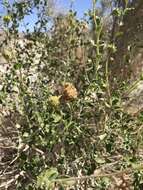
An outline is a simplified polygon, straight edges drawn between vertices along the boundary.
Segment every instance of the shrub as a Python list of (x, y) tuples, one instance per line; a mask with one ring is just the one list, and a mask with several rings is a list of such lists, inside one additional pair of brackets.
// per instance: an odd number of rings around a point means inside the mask
[[(30, 1), (27, 5), (23, 2), (13, 4), (12, 9), (6, 4), (7, 9), (11, 16), (7, 15), (3, 17), (4, 30), (6, 34), (5, 42), (2, 48), (6, 50), (6, 43), (9, 49), (9, 54), (13, 56), (4, 56), (7, 60), (7, 72), (1, 77), (2, 85), (0, 93), (0, 100), (2, 108), (1, 120), (2, 128), (10, 131), (15, 130), (15, 138), (11, 139), (15, 147), (10, 158), (8, 150), (6, 153), (8, 163), (2, 174), (3, 176), (12, 170), (13, 174), (7, 183), (7, 186), (11, 185), (17, 189), (69, 189), (111, 189), (127, 187), (133, 187), (138, 188), (141, 184), (142, 172), (139, 170), (143, 168), (141, 163), (142, 157), (140, 153), (142, 146), (142, 116), (135, 118), (123, 112), (121, 105), (121, 96), (124, 85), (119, 84), (117, 89), (111, 91), (111, 85), (109, 79), (109, 69), (110, 55), (114, 53), (115, 47), (109, 40), (104, 38), (107, 34), (103, 27), (104, 23), (102, 17), (96, 15), (95, 9), (89, 13), (90, 20), (82, 21), (77, 19), (75, 14), (72, 10), (65, 16), (56, 18), (49, 33), (47, 31), (47, 16), (45, 11), (43, 15), (40, 14), (33, 33), (28, 31), (22, 38), (18, 32), (19, 22), (23, 19), (25, 14), (29, 14), (33, 5), (38, 11), (42, 6), (44, 10), (46, 1)], [(94, 25), (94, 31), (90, 30), (90, 25)], [(94, 32), (93, 38), (89, 35)], [(4, 181), (1, 187), (6, 185)], [(7, 126), (6, 121), (10, 122)]]

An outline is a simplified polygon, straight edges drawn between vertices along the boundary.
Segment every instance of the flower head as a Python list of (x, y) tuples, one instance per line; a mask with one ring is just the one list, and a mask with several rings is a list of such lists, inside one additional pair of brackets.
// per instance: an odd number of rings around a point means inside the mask
[(49, 99), (49, 101), (51, 105), (56, 107), (59, 106), (60, 102), (60, 97), (62, 96), (50, 96)]
[(64, 99), (68, 100), (71, 99), (76, 99), (78, 94), (77, 95), (77, 90), (74, 86), (73, 84), (67, 82), (67, 84), (66, 82), (63, 86), (63, 95)]
[(11, 16), (10, 15), (7, 15), (3, 16), (3, 21), (7, 23), (9, 23), (11, 20)]

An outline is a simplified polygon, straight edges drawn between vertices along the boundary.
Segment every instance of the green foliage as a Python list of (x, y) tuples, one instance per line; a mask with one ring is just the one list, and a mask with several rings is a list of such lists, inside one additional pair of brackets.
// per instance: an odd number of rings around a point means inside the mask
[[(1, 78), (2, 84), (2, 88), (0, 92), (0, 105), (11, 114), (5, 116), (10, 118), (13, 126), (17, 132), (16, 141), (17, 152), (13, 154), (17, 157), (14, 163), (20, 175), (16, 180), (16, 189), (43, 189), (51, 190), (55, 188), (64, 189), (70, 187), (74, 189), (115, 189), (118, 178), (124, 178), (123, 174), (116, 176), (116, 172), (125, 170), (143, 161), (139, 151), (143, 148), (142, 137), (142, 117), (136, 118), (124, 113), (121, 104), (122, 90), (126, 88), (125, 84), (118, 84), (116, 91), (111, 89), (113, 84), (110, 84), (110, 75), (109, 64), (111, 60), (111, 54), (115, 53), (116, 49), (115, 45), (109, 41), (110, 37), (104, 27), (104, 18), (96, 14), (96, 1), (93, 1), (93, 10), (89, 11), (87, 19), (81, 21), (76, 18), (76, 13), (71, 11), (66, 15), (59, 16), (52, 20), (46, 12), (48, 7), (47, 1), (35, 1), (21, 2), (15, 2), (12, 7), (7, 3), (5, 6), (8, 14), (3, 17), (3, 25), (6, 37), (2, 47), (6, 53), (7, 46), (11, 46), (11, 56), (5, 56), (8, 63), (8, 71)], [(26, 28), (25, 35), (21, 37), (18, 31), (19, 25), (26, 15), (30, 15), (34, 7), (38, 11), (37, 20), (33, 33)], [(139, 187), (141, 179), (140, 173), (140, 167), (135, 173), (133, 167), (133, 171), (130, 176), (132, 180), (128, 186)], [(113, 11), (114, 16), (122, 17), (128, 9), (123, 10), (119, 8)], [(50, 30), (47, 24), (51, 19), (53, 24)], [(112, 172), (116, 179), (114, 183)], [(5, 119), (4, 113), (1, 118)], [(95, 173), (95, 176), (89, 177)], [(87, 176), (80, 180), (83, 176)], [(98, 169), (101, 170), (98, 174)]]
[(37, 181), (37, 185), (38, 189), (40, 187), (42, 189), (48, 190), (53, 189), (55, 185), (54, 186), (53, 180), (57, 178), (58, 176), (58, 172), (56, 168), (49, 168), (51, 169), (42, 172), (38, 177)]

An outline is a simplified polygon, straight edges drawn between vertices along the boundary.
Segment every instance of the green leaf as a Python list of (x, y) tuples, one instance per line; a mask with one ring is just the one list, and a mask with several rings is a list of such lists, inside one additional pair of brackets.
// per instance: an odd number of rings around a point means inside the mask
[(73, 180), (65, 180), (67, 181), (63, 180), (63, 182), (61, 178), (61, 185), (66, 186), (71, 186), (75, 185), (75, 181)]
[(22, 64), (21, 63), (17, 63), (14, 65), (14, 69), (17, 70), (21, 68), (22, 68)]
[(99, 157), (96, 157), (95, 159), (96, 163), (100, 164), (104, 164), (105, 162), (105, 160)]
[(99, 136), (100, 141), (101, 140), (104, 140), (107, 135), (106, 133)]
[(52, 122), (57, 123), (62, 119), (62, 116), (58, 114), (53, 114), (52, 117), (54, 121)]
[(37, 187), (43, 189), (49, 190), (54, 188), (55, 182), (52, 180), (55, 180), (58, 176), (58, 172), (56, 168), (50, 168), (50, 169), (43, 171), (37, 178)]
[(25, 132), (24, 131), (23, 137), (27, 138), (28, 136), (29, 138), (29, 133)]
[(119, 8), (117, 8), (112, 11), (112, 15), (119, 17), (121, 16), (122, 12)]

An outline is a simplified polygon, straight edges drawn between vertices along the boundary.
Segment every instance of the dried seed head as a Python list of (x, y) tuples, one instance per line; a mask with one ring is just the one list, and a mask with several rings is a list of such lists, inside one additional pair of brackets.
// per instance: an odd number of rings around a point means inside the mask
[(69, 83), (65, 83), (63, 86), (63, 98), (66, 100), (72, 99), (76, 99), (78, 94), (77, 91), (77, 90), (74, 86), (73, 84)]

